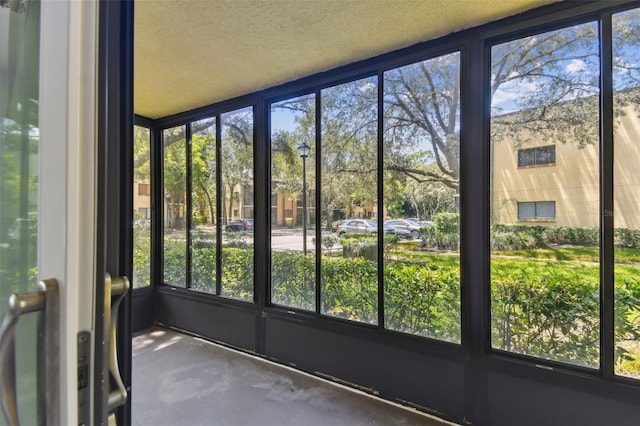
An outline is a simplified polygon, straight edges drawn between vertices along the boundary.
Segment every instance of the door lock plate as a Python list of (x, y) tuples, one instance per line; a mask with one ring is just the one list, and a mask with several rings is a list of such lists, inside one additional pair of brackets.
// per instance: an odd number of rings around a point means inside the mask
[(91, 347), (90, 336), (91, 336), (89, 331), (82, 331), (78, 333), (77, 343), (78, 365), (78, 424), (82, 426), (90, 424), (90, 379), (91, 375), (90, 371)]

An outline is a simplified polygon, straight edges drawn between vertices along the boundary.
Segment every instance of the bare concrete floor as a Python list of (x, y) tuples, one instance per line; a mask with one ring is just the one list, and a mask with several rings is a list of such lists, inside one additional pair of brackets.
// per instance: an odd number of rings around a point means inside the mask
[(132, 400), (133, 426), (284, 426), (289, 425), (318, 426), (389, 426), (393, 425), (412, 426), (438, 426), (448, 424), (415, 412), (270, 362), (196, 338), (160, 328), (155, 328), (133, 338), (133, 379)]

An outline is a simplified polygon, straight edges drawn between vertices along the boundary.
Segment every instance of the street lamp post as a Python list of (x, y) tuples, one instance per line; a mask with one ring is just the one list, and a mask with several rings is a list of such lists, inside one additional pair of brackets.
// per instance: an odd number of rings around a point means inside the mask
[(307, 201), (306, 168), (306, 160), (309, 155), (310, 151), (310, 147), (305, 141), (297, 147), (298, 152), (303, 162), (303, 223), (303, 252), (306, 256), (307, 250)]

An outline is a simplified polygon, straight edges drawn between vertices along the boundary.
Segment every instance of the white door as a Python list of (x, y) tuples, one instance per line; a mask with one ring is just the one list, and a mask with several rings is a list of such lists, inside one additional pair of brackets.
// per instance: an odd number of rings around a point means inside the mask
[[(99, 3), (92, 1), (59, 0), (53, 1), (9, 0), (0, 3), (0, 211), (0, 315), (7, 316), (10, 294), (39, 293), (38, 281), (52, 279), (59, 285), (59, 304), (55, 321), (48, 317), (44, 327), (55, 328), (54, 321), (60, 325), (52, 346), (59, 348), (37, 361), (37, 312), (21, 316), (11, 334), (15, 336), (15, 362), (7, 357), (9, 345), (4, 345), (0, 370), (2, 401), (5, 411), (13, 411), (12, 392), (17, 395), (17, 414), (0, 415), (0, 425), (31, 425), (42, 424), (44, 410), (47, 425), (97, 424), (95, 393), (101, 391), (101, 386), (95, 384), (96, 370), (103, 370), (108, 357), (99, 356), (102, 366), (92, 362), (102, 343), (108, 344), (103, 331), (109, 312), (96, 297), (97, 280), (105, 263), (97, 262), (98, 245), (103, 243), (97, 224), (97, 198), (103, 189), (98, 185), (98, 49)], [(46, 366), (57, 365), (57, 377), (42, 379), (42, 359)], [(44, 311), (48, 311), (53, 302), (47, 302)], [(11, 368), (15, 364), (15, 385)]]

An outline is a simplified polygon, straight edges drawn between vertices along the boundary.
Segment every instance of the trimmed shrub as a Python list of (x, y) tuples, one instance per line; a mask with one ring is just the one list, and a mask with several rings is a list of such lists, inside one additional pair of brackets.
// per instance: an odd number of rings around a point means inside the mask
[(598, 366), (599, 332), (599, 291), (597, 269), (582, 265), (578, 268), (553, 268), (548, 270), (537, 268), (503, 268), (500, 272), (494, 271), (492, 281), (492, 342), (494, 347), (503, 350), (594, 367)]
[(455, 213), (449, 213), (441, 212), (434, 215), (434, 226), (422, 228), (422, 245), (425, 247), (436, 248), (442, 250), (448, 250), (455, 251), (459, 249), (460, 242), (459, 229), (459, 214)]
[(640, 229), (618, 228), (615, 229), (614, 238), (616, 246), (626, 248), (631, 248), (640, 249)]
[(436, 233), (440, 235), (449, 234), (459, 234), (459, 213), (452, 213), (443, 212), (435, 214), (434, 219), (434, 225), (436, 229)]
[(301, 253), (281, 252), (272, 252), (271, 256), (272, 302), (279, 304), (314, 311), (315, 309), (315, 256), (311, 255), (305, 255)]
[(460, 342), (461, 338), (460, 325), (460, 305), (459, 301), (460, 287), (460, 279), (459, 268), (441, 268), (423, 263), (399, 262), (385, 262), (384, 278), (385, 288), (385, 324), (387, 328), (398, 331), (453, 342)]
[[(547, 246), (547, 241), (544, 233), (550, 228), (544, 226), (536, 225), (532, 226), (526, 225), (500, 224), (492, 225), (492, 235), (497, 234), (510, 233), (517, 234), (521, 240), (523, 235), (526, 235), (530, 238), (526, 238), (527, 242), (526, 246), (531, 246), (530, 239), (532, 238), (535, 241), (534, 248), (542, 248)], [(504, 248), (503, 250), (510, 250), (509, 248)], [(516, 250), (518, 249), (512, 248), (511, 250)]]
[(506, 250), (532, 250), (538, 247), (538, 244), (535, 238), (529, 234), (524, 232), (502, 232), (492, 231), (491, 246), (492, 249), (501, 251)]
[(222, 268), (222, 274), (221, 278), (222, 284), (222, 296), (249, 301), (253, 300), (254, 262), (253, 250), (251, 249), (232, 247), (223, 247), (221, 260)]
[(548, 244), (570, 245), (589, 246), (597, 246), (599, 242), (599, 229), (596, 227), (550, 227), (545, 230), (544, 236)]
[(215, 241), (212, 245), (201, 241), (192, 245), (192, 250), (191, 259), (192, 265), (191, 284), (193, 289), (200, 291), (211, 293), (215, 293), (216, 289), (216, 254)]
[(374, 324), (377, 323), (378, 303), (378, 263), (360, 258), (323, 257), (321, 265), (322, 271), (321, 275), (322, 295), (322, 312), (329, 315), (346, 319)]
[(339, 238), (332, 236), (325, 236), (321, 239), (322, 243), (322, 247), (325, 251), (325, 254), (330, 254), (332, 250), (333, 247), (339, 242)]
[[(564, 245), (589, 246), (599, 246), (600, 231), (598, 227), (548, 227), (537, 225), (496, 224), (491, 227), (493, 237), (501, 240), (494, 245), (505, 247), (498, 250), (516, 250), (523, 245), (515, 241), (511, 248), (503, 241), (515, 238), (512, 236), (505, 236), (500, 234), (517, 234), (518, 238), (522, 239), (522, 235), (526, 234), (535, 240), (535, 246), (532, 248), (542, 248), (547, 247), (551, 244)], [(616, 247), (629, 248), (640, 248), (640, 229), (618, 228), (614, 232), (614, 242)], [(527, 245), (531, 245), (530, 244), (527, 237)]]

